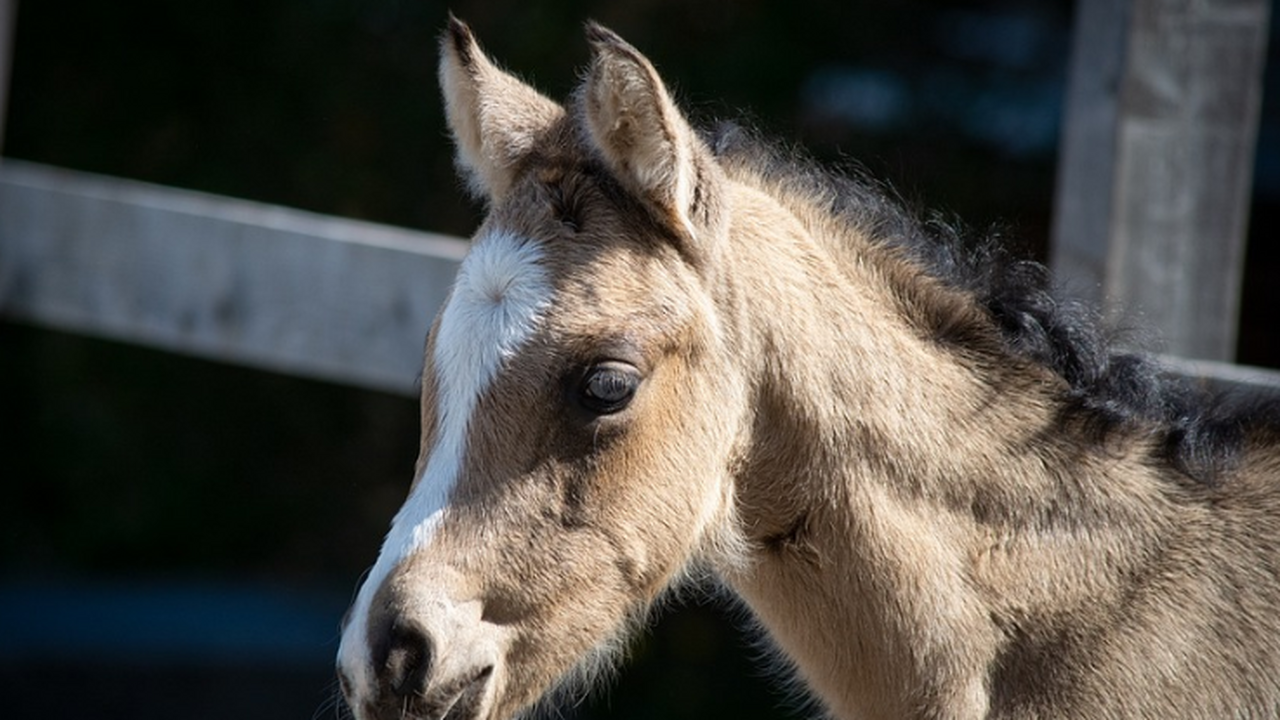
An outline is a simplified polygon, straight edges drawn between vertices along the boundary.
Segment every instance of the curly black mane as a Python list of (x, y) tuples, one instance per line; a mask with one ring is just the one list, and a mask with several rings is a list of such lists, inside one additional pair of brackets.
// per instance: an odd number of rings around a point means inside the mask
[[(767, 181), (816, 201), (872, 239), (901, 249), (945, 285), (969, 293), (998, 329), (1002, 352), (1039, 363), (1061, 377), (1068, 388), (1060, 421), (1080, 429), (1086, 441), (1102, 446), (1125, 433), (1148, 432), (1159, 441), (1160, 459), (1197, 483), (1214, 487), (1235, 465), (1249, 435), (1258, 430), (1280, 442), (1280, 394), (1260, 397), (1239, 391), (1214, 392), (1163, 367), (1148, 355), (1120, 349), (1097, 309), (1060, 291), (1044, 264), (1015, 258), (993, 237), (974, 239), (941, 218), (920, 219), (883, 184), (856, 170), (837, 173), (775, 148), (736, 124), (723, 123), (704, 136), (721, 161), (746, 166)], [(954, 333), (963, 344), (966, 330)]]

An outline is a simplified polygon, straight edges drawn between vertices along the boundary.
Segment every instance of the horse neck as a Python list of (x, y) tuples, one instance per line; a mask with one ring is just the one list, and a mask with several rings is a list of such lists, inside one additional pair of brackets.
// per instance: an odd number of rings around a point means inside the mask
[[(902, 498), (969, 513), (982, 497), (989, 503), (982, 512), (1015, 513), (1015, 508), (1000, 508), (1004, 495), (1024, 494), (1057, 482), (1077, 462), (1061, 434), (1059, 409), (1066, 383), (1046, 368), (1006, 353), (998, 340), (962, 348), (928, 335), (928, 323), (910, 314), (945, 315), (976, 327), (965, 336), (995, 335), (998, 331), (971, 297), (944, 285), (898, 251), (828, 223), (786, 209), (754, 190), (740, 188), (734, 238), (735, 302), (734, 316), (745, 318), (740, 351), (753, 387), (754, 412), (748, 466), (761, 490), (782, 480), (796, 501), (847, 493), (878, 483)], [(998, 492), (1007, 485), (1018, 492)]]
[[(1118, 588), (1128, 553), (1140, 554), (1141, 536), (1160, 525), (1158, 491), (1133, 448), (1099, 459), (1075, 450), (1058, 425), (1061, 381), (1039, 366), (1006, 357), (972, 357), (927, 337), (903, 311), (903, 292), (948, 303), (956, 299), (902, 257), (855, 236), (830, 244), (816, 236), (824, 227), (741, 187), (735, 197), (734, 265), (740, 316), (747, 318), (742, 336), (755, 394), (749, 446), (735, 480), (739, 521), (756, 553), (746, 569), (724, 573), (813, 687), (839, 716), (916, 715), (931, 697), (939, 706), (984, 708), (985, 672), (1001, 636), (991, 620), (1010, 607), (1055, 607)], [(1016, 557), (1023, 562), (1061, 562), (1063, 576), (1078, 573), (1080, 582), (1009, 589), (1024, 581)], [(1048, 536), (1090, 539), (1085, 542), (1047, 542)], [(920, 293), (902, 286), (903, 281), (927, 285)]]

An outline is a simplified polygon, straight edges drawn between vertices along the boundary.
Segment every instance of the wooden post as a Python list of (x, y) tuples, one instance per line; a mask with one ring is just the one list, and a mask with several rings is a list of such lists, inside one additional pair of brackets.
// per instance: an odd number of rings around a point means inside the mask
[(3, 151), (4, 136), (6, 123), (8, 89), (12, 56), (14, 29), (16, 18), (17, 0), (0, 0), (0, 152)]
[(1166, 351), (1177, 356), (1225, 361), (1234, 359), (1240, 288), (1269, 14), (1269, 0), (1235, 0), (1229, 3), (1183, 0), (1082, 0), (1079, 7), (1056, 204), (1052, 259), (1056, 271), (1074, 287), (1103, 300), (1113, 310), (1157, 329)]
[(1081, 0), (1076, 7), (1066, 112), (1063, 127), (1055, 197), (1052, 235), (1051, 264), (1059, 279), (1069, 284), (1071, 291), (1097, 305), (1103, 302), (1102, 289), (1107, 259), (1114, 178), (1116, 128), (1118, 120), (1118, 90), (1124, 70), (1124, 48), (1128, 35), (1130, 2), (1126, 0)]

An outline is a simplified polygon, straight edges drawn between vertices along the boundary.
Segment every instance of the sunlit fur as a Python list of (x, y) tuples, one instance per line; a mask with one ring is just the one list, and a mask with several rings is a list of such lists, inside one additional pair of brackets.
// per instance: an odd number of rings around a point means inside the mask
[[(593, 57), (579, 89), (561, 106), (489, 62), (465, 25), (453, 20), (442, 44), (440, 76), (461, 172), (489, 209), (453, 296), (430, 334), (424, 369), (420, 476), (395, 524), (429, 529), (388, 545), (344, 632), (338, 670), (356, 718), (508, 719), (607, 670), (629, 633), (670, 588), (704, 572), (736, 597), (823, 709), (838, 718), (1269, 717), (1280, 713), (1280, 417), (1275, 401), (1234, 402), (1204, 396), (1140, 356), (1114, 351), (1089, 310), (1058, 297), (1040, 265), (1011, 260), (990, 243), (968, 243), (944, 224), (918, 221), (872, 182), (829, 174), (774, 151), (730, 124), (699, 133), (686, 121), (650, 61), (607, 29), (587, 26)], [(615, 405), (591, 396), (589, 379), (604, 371), (627, 393)], [(512, 316), (480, 310), (510, 287)]]

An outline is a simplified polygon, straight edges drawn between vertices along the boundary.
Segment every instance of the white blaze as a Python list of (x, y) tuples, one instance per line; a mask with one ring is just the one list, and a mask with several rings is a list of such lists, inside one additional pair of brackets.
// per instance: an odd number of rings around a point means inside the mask
[(507, 359), (515, 355), (534, 331), (551, 298), (551, 289), (537, 243), (499, 230), (477, 239), (461, 266), (440, 321), (432, 358), (437, 386), (436, 437), (421, 477), (394, 519), (377, 560), (357, 595), (339, 648), (338, 661), (362, 697), (372, 690), (366, 626), (373, 596), (401, 560), (429, 545), (465, 456), (469, 422), (477, 400), (485, 392)]

